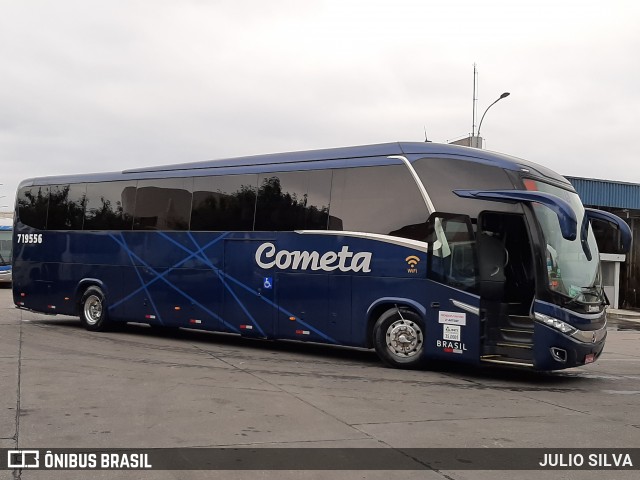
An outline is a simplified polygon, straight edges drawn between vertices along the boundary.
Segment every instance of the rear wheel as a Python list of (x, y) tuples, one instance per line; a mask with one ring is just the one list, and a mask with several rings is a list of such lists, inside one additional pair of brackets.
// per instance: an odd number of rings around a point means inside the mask
[(80, 319), (82, 324), (87, 330), (94, 331), (103, 331), (107, 330), (109, 325), (107, 315), (107, 308), (104, 294), (100, 288), (96, 286), (90, 286), (85, 292), (82, 297), (80, 304)]
[(376, 322), (373, 332), (375, 349), (379, 357), (388, 365), (395, 368), (416, 368), (424, 364), (424, 329), (422, 319), (414, 311), (403, 309), (393, 308), (383, 313)]

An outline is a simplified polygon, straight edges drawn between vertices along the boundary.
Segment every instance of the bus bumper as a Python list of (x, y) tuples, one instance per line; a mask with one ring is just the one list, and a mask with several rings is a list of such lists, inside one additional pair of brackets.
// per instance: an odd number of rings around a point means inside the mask
[(573, 335), (563, 333), (549, 326), (536, 322), (534, 328), (534, 343), (535, 347), (534, 358), (534, 367), (539, 370), (556, 370), (580, 366), (594, 362), (602, 354), (606, 338), (606, 325), (595, 331), (579, 331)]

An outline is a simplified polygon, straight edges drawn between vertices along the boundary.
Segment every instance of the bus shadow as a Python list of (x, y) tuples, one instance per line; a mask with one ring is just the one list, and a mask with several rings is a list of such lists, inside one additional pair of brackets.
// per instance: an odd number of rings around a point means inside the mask
[[(555, 387), (563, 391), (569, 389), (576, 392), (583, 391), (580, 384), (592, 379), (585, 375), (586, 371), (569, 370), (547, 371), (540, 371), (531, 369), (502, 367), (493, 365), (473, 365), (444, 362), (434, 362), (429, 364), (428, 370), (465, 379), (470, 381), (483, 383), (490, 382), (504, 382), (510, 386), (509, 391), (523, 391), (530, 390), (527, 385), (536, 389), (543, 387), (547, 390), (551, 390)], [(520, 383), (522, 389), (515, 385)], [(585, 391), (588, 386), (584, 385)]]
[[(174, 328), (166, 329), (154, 328), (143, 323), (116, 323), (112, 329), (106, 332), (96, 332), (95, 335), (112, 335), (125, 334), (136, 337), (153, 337), (182, 342), (195, 342), (223, 348), (228, 347), (244, 348), (256, 351), (269, 351), (293, 353), (326, 360), (346, 360), (371, 365), (382, 365), (374, 351), (366, 349), (299, 341), (291, 340), (273, 340), (245, 337), (236, 334), (184, 328)], [(79, 320), (70, 317), (62, 319), (46, 318), (33, 320), (29, 323), (66, 328), (86, 333)]]
[[(112, 335), (125, 334), (130, 337), (153, 337), (182, 342), (192, 342), (224, 348), (233, 347), (254, 351), (269, 352), (282, 352), (302, 355), (308, 357), (312, 361), (347, 361), (373, 367), (388, 368), (379, 359), (373, 350), (307, 342), (280, 340), (276, 341), (243, 337), (239, 335), (201, 330), (180, 328), (172, 329), (157, 329), (141, 323), (116, 324), (109, 332), (94, 333), (98, 335)], [(493, 366), (473, 365), (431, 360), (421, 371), (432, 372), (480, 383), (493, 382), (505, 382), (511, 391), (544, 388), (548, 390), (555, 387), (563, 391), (570, 388), (577, 392), (582, 391), (579, 384), (591, 379), (585, 370), (574, 369), (549, 372)], [(65, 328), (86, 333), (78, 319), (68, 318), (52, 318), (32, 319), (29, 323)], [(520, 384), (520, 388), (514, 384)]]

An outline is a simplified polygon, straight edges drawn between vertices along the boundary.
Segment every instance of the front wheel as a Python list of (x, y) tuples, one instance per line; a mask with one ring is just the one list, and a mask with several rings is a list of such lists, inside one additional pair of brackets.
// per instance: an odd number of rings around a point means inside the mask
[(108, 329), (107, 308), (104, 294), (100, 288), (95, 286), (90, 286), (85, 292), (82, 297), (80, 304), (80, 319), (82, 324), (87, 330), (94, 331), (104, 331)]
[(424, 363), (423, 355), (424, 351), (424, 329), (422, 319), (414, 311), (403, 309), (393, 308), (382, 314), (376, 322), (373, 332), (375, 350), (384, 363), (395, 368), (417, 368)]

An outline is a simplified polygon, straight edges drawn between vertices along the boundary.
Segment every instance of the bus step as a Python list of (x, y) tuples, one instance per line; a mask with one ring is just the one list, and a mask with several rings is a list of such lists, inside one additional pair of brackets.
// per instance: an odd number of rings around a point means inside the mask
[(532, 345), (513, 343), (508, 343), (500, 342), (492, 345), (485, 345), (483, 352), (484, 356), (495, 355), (511, 359), (532, 361), (533, 357)]
[(511, 315), (507, 317), (509, 326), (513, 328), (530, 329), (534, 329), (534, 320), (528, 316)]
[(530, 368), (534, 367), (533, 363), (524, 359), (512, 358), (495, 355), (486, 355), (481, 357), (481, 362), (521, 367)]
[(500, 340), (504, 340), (510, 343), (529, 344), (533, 344), (533, 330), (528, 329), (514, 328), (500, 328)]

